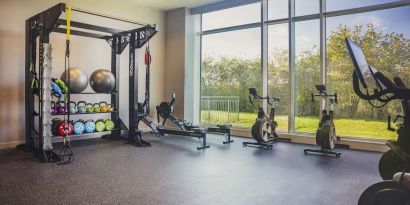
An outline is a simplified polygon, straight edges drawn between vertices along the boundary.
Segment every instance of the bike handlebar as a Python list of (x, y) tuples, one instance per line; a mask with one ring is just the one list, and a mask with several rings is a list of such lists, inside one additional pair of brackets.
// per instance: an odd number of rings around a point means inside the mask
[(315, 102), (315, 97), (320, 97), (327, 98), (329, 97), (334, 100), (334, 102), (333, 100), (334, 104), (338, 104), (338, 98), (337, 93), (332, 94), (334, 95), (329, 95), (325, 92), (318, 92), (321, 94), (317, 94), (311, 93), (311, 98), (312, 102)]
[[(278, 102), (280, 102), (280, 98), (278, 97), (273, 97), (265, 96), (267, 97), (262, 97), (258, 95), (251, 95), (247, 98), (249, 98), (249, 101), (253, 106), (254, 102), (252, 101), (257, 100), (267, 100), (267, 103), (270, 105), (274, 105), (272, 104)], [(271, 102), (273, 101), (273, 103)]]
[[(365, 95), (360, 88), (359, 78), (356, 73), (355, 71), (353, 74), (353, 87), (356, 94), (361, 98), (365, 100), (377, 100), (381, 102), (386, 103), (392, 100), (399, 99), (403, 100), (408, 101), (410, 100), (410, 89), (405, 88), (396, 86), (391, 82), (387, 81), (383, 82), (382, 80), (382, 83), (387, 86), (387, 88), (380, 91), (376, 90), (375, 90), (373, 94), (371, 95), (367, 92)], [(384, 76), (378, 79), (386, 80), (382, 78), (385, 76), (384, 75), (380, 73), (378, 76)], [(404, 85), (402, 81), (400, 80), (396, 80), (399, 84)], [(382, 98), (382, 97), (386, 97), (387, 98)], [(387, 96), (390, 95), (392, 96)]]

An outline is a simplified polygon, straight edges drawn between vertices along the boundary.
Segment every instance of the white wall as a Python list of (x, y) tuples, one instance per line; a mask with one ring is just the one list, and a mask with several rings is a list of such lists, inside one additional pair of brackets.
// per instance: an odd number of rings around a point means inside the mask
[[(6, 146), (13, 146), (24, 139), (24, 87), (24, 83), (25, 35), (25, 20), (30, 17), (58, 3), (58, 0), (1, 0), (0, 5), (0, 18), (4, 20), (0, 25), (0, 148)], [(165, 27), (164, 12), (149, 8), (117, 1), (106, 1), (90, 0), (86, 1), (72, 0), (73, 6), (110, 15), (158, 25), (159, 33), (154, 36), (150, 43), (153, 60), (151, 68), (151, 100), (152, 111), (155, 111), (154, 106), (163, 100), (164, 88), (165, 50)], [(110, 49), (106, 41), (80, 37), (72, 37), (71, 44), (71, 66), (79, 67), (89, 73), (98, 68), (110, 69)], [(120, 117), (128, 124), (128, 81), (128, 49), (126, 49), (121, 57), (120, 69), (121, 69), (120, 79), (125, 79), (120, 81), (120, 110)], [(64, 67), (64, 53), (65, 47), (63, 34), (52, 34), (50, 40), (53, 46), (53, 76), (59, 77)], [(132, 25), (73, 12), (72, 20), (121, 29), (131, 29)], [(140, 96), (143, 96), (144, 75), (145, 71), (140, 69)], [(92, 102), (109, 99), (109, 96), (100, 96), (93, 99), (85, 99)], [(145, 65), (140, 57), (138, 64), (141, 68)], [(143, 57), (143, 49), (138, 53)], [(83, 100), (83, 96), (73, 100)], [(97, 118), (110, 116), (95, 116)]]
[(170, 96), (171, 92), (176, 92), (177, 96), (177, 100), (174, 108), (176, 116), (192, 121), (196, 124), (199, 120), (199, 114), (200, 84), (200, 61), (199, 59), (200, 53), (199, 35), (197, 35), (199, 24), (199, 15), (194, 16), (190, 15), (189, 9), (183, 8), (166, 11), (166, 28), (167, 32), (166, 37), (166, 66), (167, 64), (165, 79), (165, 96)]
[(172, 92), (176, 92), (177, 99), (174, 105), (174, 114), (180, 118), (184, 118), (184, 77), (185, 67), (184, 63), (185, 59), (185, 26), (186, 28), (185, 20), (186, 8), (181, 8), (166, 12), (166, 56), (165, 87), (165, 91), (164, 95), (166, 99), (164, 100), (169, 101)]

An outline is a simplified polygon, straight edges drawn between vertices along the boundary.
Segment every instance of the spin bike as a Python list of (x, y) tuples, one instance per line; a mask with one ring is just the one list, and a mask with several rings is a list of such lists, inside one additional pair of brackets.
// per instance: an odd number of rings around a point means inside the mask
[[(273, 145), (279, 138), (276, 132), (276, 128), (278, 124), (275, 120), (275, 110), (276, 104), (280, 101), (280, 97), (268, 97), (270, 96), (263, 97), (259, 96), (255, 88), (249, 88), (250, 95), (249, 98), (249, 102), (254, 105), (254, 100), (259, 100), (261, 105), (258, 109), (258, 115), (256, 120), (252, 127), (251, 132), (252, 136), (257, 142), (243, 142), (243, 146), (253, 145), (256, 146), (267, 149), (272, 149)], [(269, 116), (266, 115), (262, 105), (263, 100), (266, 100), (271, 107)], [(270, 102), (272, 98), (273, 102)]]
[[(404, 115), (402, 116), (404, 121), (399, 127), (398, 132), (398, 137), (397, 141), (388, 141), (387, 145), (392, 149), (384, 153), (379, 163), (379, 171), (385, 181), (377, 183), (371, 186), (364, 191), (361, 196), (358, 203), (360, 205), (406, 205), (410, 204), (410, 176), (408, 173), (410, 166), (410, 91), (399, 77), (395, 77), (392, 81), (376, 69), (368, 65), (365, 57), (360, 47), (348, 39), (346, 39), (346, 43), (355, 68), (353, 75), (353, 84), (354, 92), (361, 98), (368, 101), (373, 106), (379, 108), (394, 100), (401, 100), (401, 103)], [(372, 101), (378, 101), (382, 106), (376, 106)]]
[[(164, 126), (168, 118), (173, 124), (174, 124), (178, 126), (181, 130), (186, 131), (191, 131), (195, 129), (201, 129), (204, 127), (193, 125), (193, 123), (187, 120), (181, 119), (176, 118), (173, 114), (174, 109), (173, 106), (176, 100), (176, 94), (172, 92), (172, 100), (169, 102), (161, 102), (160, 105), (156, 106), (157, 114), (157, 122), (160, 123)], [(230, 130), (232, 126), (231, 124), (219, 124), (215, 126), (208, 126), (205, 128), (207, 133), (212, 133), (221, 134), (225, 137), (225, 141), (223, 141), (223, 144), (233, 143), (233, 140), (231, 140), (231, 134)], [(163, 119), (161, 123), (161, 117)]]
[(316, 85), (316, 87), (318, 94), (311, 93), (312, 102), (315, 102), (315, 97), (321, 97), (325, 102), (328, 98), (330, 103), (330, 109), (322, 109), (322, 116), (316, 134), (316, 144), (322, 148), (320, 150), (310, 149), (304, 149), (304, 154), (308, 154), (309, 152), (318, 153), (329, 155), (335, 155), (335, 157), (340, 157), (341, 153), (332, 151), (335, 147), (336, 143), (340, 141), (340, 138), (336, 136), (336, 131), (335, 126), (333, 121), (334, 113), (334, 105), (338, 103), (337, 99), (337, 95), (336, 93), (332, 95), (327, 94), (325, 85)]

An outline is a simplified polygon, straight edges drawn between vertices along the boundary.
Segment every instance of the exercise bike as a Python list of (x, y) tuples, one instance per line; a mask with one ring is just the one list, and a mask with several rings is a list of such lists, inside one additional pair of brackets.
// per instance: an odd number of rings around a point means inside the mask
[[(272, 149), (273, 145), (279, 138), (276, 132), (276, 128), (278, 124), (275, 120), (275, 108), (280, 99), (279, 97), (268, 97), (270, 96), (263, 97), (259, 96), (255, 88), (249, 88), (250, 95), (249, 98), (249, 102), (253, 105), (255, 100), (260, 101), (260, 106), (258, 109), (258, 113), (257, 118), (255, 122), (252, 127), (251, 132), (252, 136), (257, 142), (243, 142), (243, 147), (250, 145), (268, 149)], [(262, 106), (262, 103), (265, 99), (271, 107), (270, 111), (269, 116), (267, 116)], [(270, 101), (273, 100), (273, 102)]]
[[(392, 149), (385, 153), (379, 163), (379, 171), (385, 181), (374, 184), (365, 190), (360, 197), (358, 204), (361, 205), (410, 205), (410, 175), (405, 173), (409, 171), (410, 165), (410, 99), (410, 91), (399, 77), (395, 77), (392, 81), (376, 69), (368, 65), (365, 57), (360, 47), (346, 38), (347, 47), (355, 68), (353, 75), (353, 84), (354, 92), (361, 98), (368, 101), (372, 106), (380, 108), (393, 100), (400, 100), (404, 113), (403, 117), (404, 121), (399, 127), (398, 132), (398, 141), (388, 141), (387, 145)], [(383, 105), (378, 107), (371, 101), (377, 101)]]
[(335, 126), (333, 121), (334, 113), (334, 105), (338, 103), (337, 99), (337, 95), (336, 93), (332, 95), (327, 94), (325, 85), (316, 85), (316, 87), (318, 94), (311, 93), (312, 102), (315, 102), (315, 97), (321, 97), (326, 102), (327, 99), (329, 99), (330, 107), (329, 109), (322, 109), (322, 116), (316, 134), (316, 144), (322, 148), (320, 150), (310, 149), (304, 149), (304, 154), (308, 154), (309, 152), (318, 153), (329, 155), (335, 155), (335, 157), (340, 157), (342, 153), (332, 151), (335, 147), (336, 143), (340, 141), (340, 137), (336, 136), (336, 131)]
[[(219, 124), (215, 126), (200, 127), (200, 126), (195, 125), (190, 121), (176, 118), (173, 114), (174, 110), (173, 104), (175, 103), (176, 99), (176, 94), (172, 92), (172, 98), (170, 102), (161, 102), (160, 105), (156, 106), (157, 114), (157, 122), (162, 124), (164, 126), (168, 119), (174, 124), (178, 126), (181, 130), (186, 131), (191, 131), (195, 129), (206, 129), (207, 134), (208, 133), (212, 133), (221, 134), (226, 138), (223, 142), (223, 144), (233, 143), (233, 140), (231, 140), (231, 134), (230, 130), (232, 126), (231, 124)], [(161, 119), (162, 117), (162, 121), (161, 123)]]

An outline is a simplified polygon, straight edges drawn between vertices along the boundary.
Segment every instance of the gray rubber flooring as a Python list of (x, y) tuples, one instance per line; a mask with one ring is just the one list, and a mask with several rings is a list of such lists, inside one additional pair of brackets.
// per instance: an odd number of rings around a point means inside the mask
[(190, 204), (237, 204), (320, 205), (343, 205), (356, 204), (361, 192), (370, 185), (381, 180), (377, 170), (378, 160), (381, 154), (340, 149), (342, 158), (303, 155), (303, 148), (310, 146), (278, 142), (271, 151), (242, 146), (243, 138), (234, 138), (235, 142), (229, 145), (222, 145), (222, 137), (216, 135), (208, 137), (211, 148), (204, 151), (196, 151), (197, 139), (177, 136), (167, 136), (162, 138), (146, 137), (153, 144), (152, 148), (137, 148), (128, 144), (103, 140), (96, 140), (72, 144), (76, 159), (72, 164), (63, 166), (40, 163), (30, 154), (15, 149), (0, 151), (0, 204), (160, 204)]

